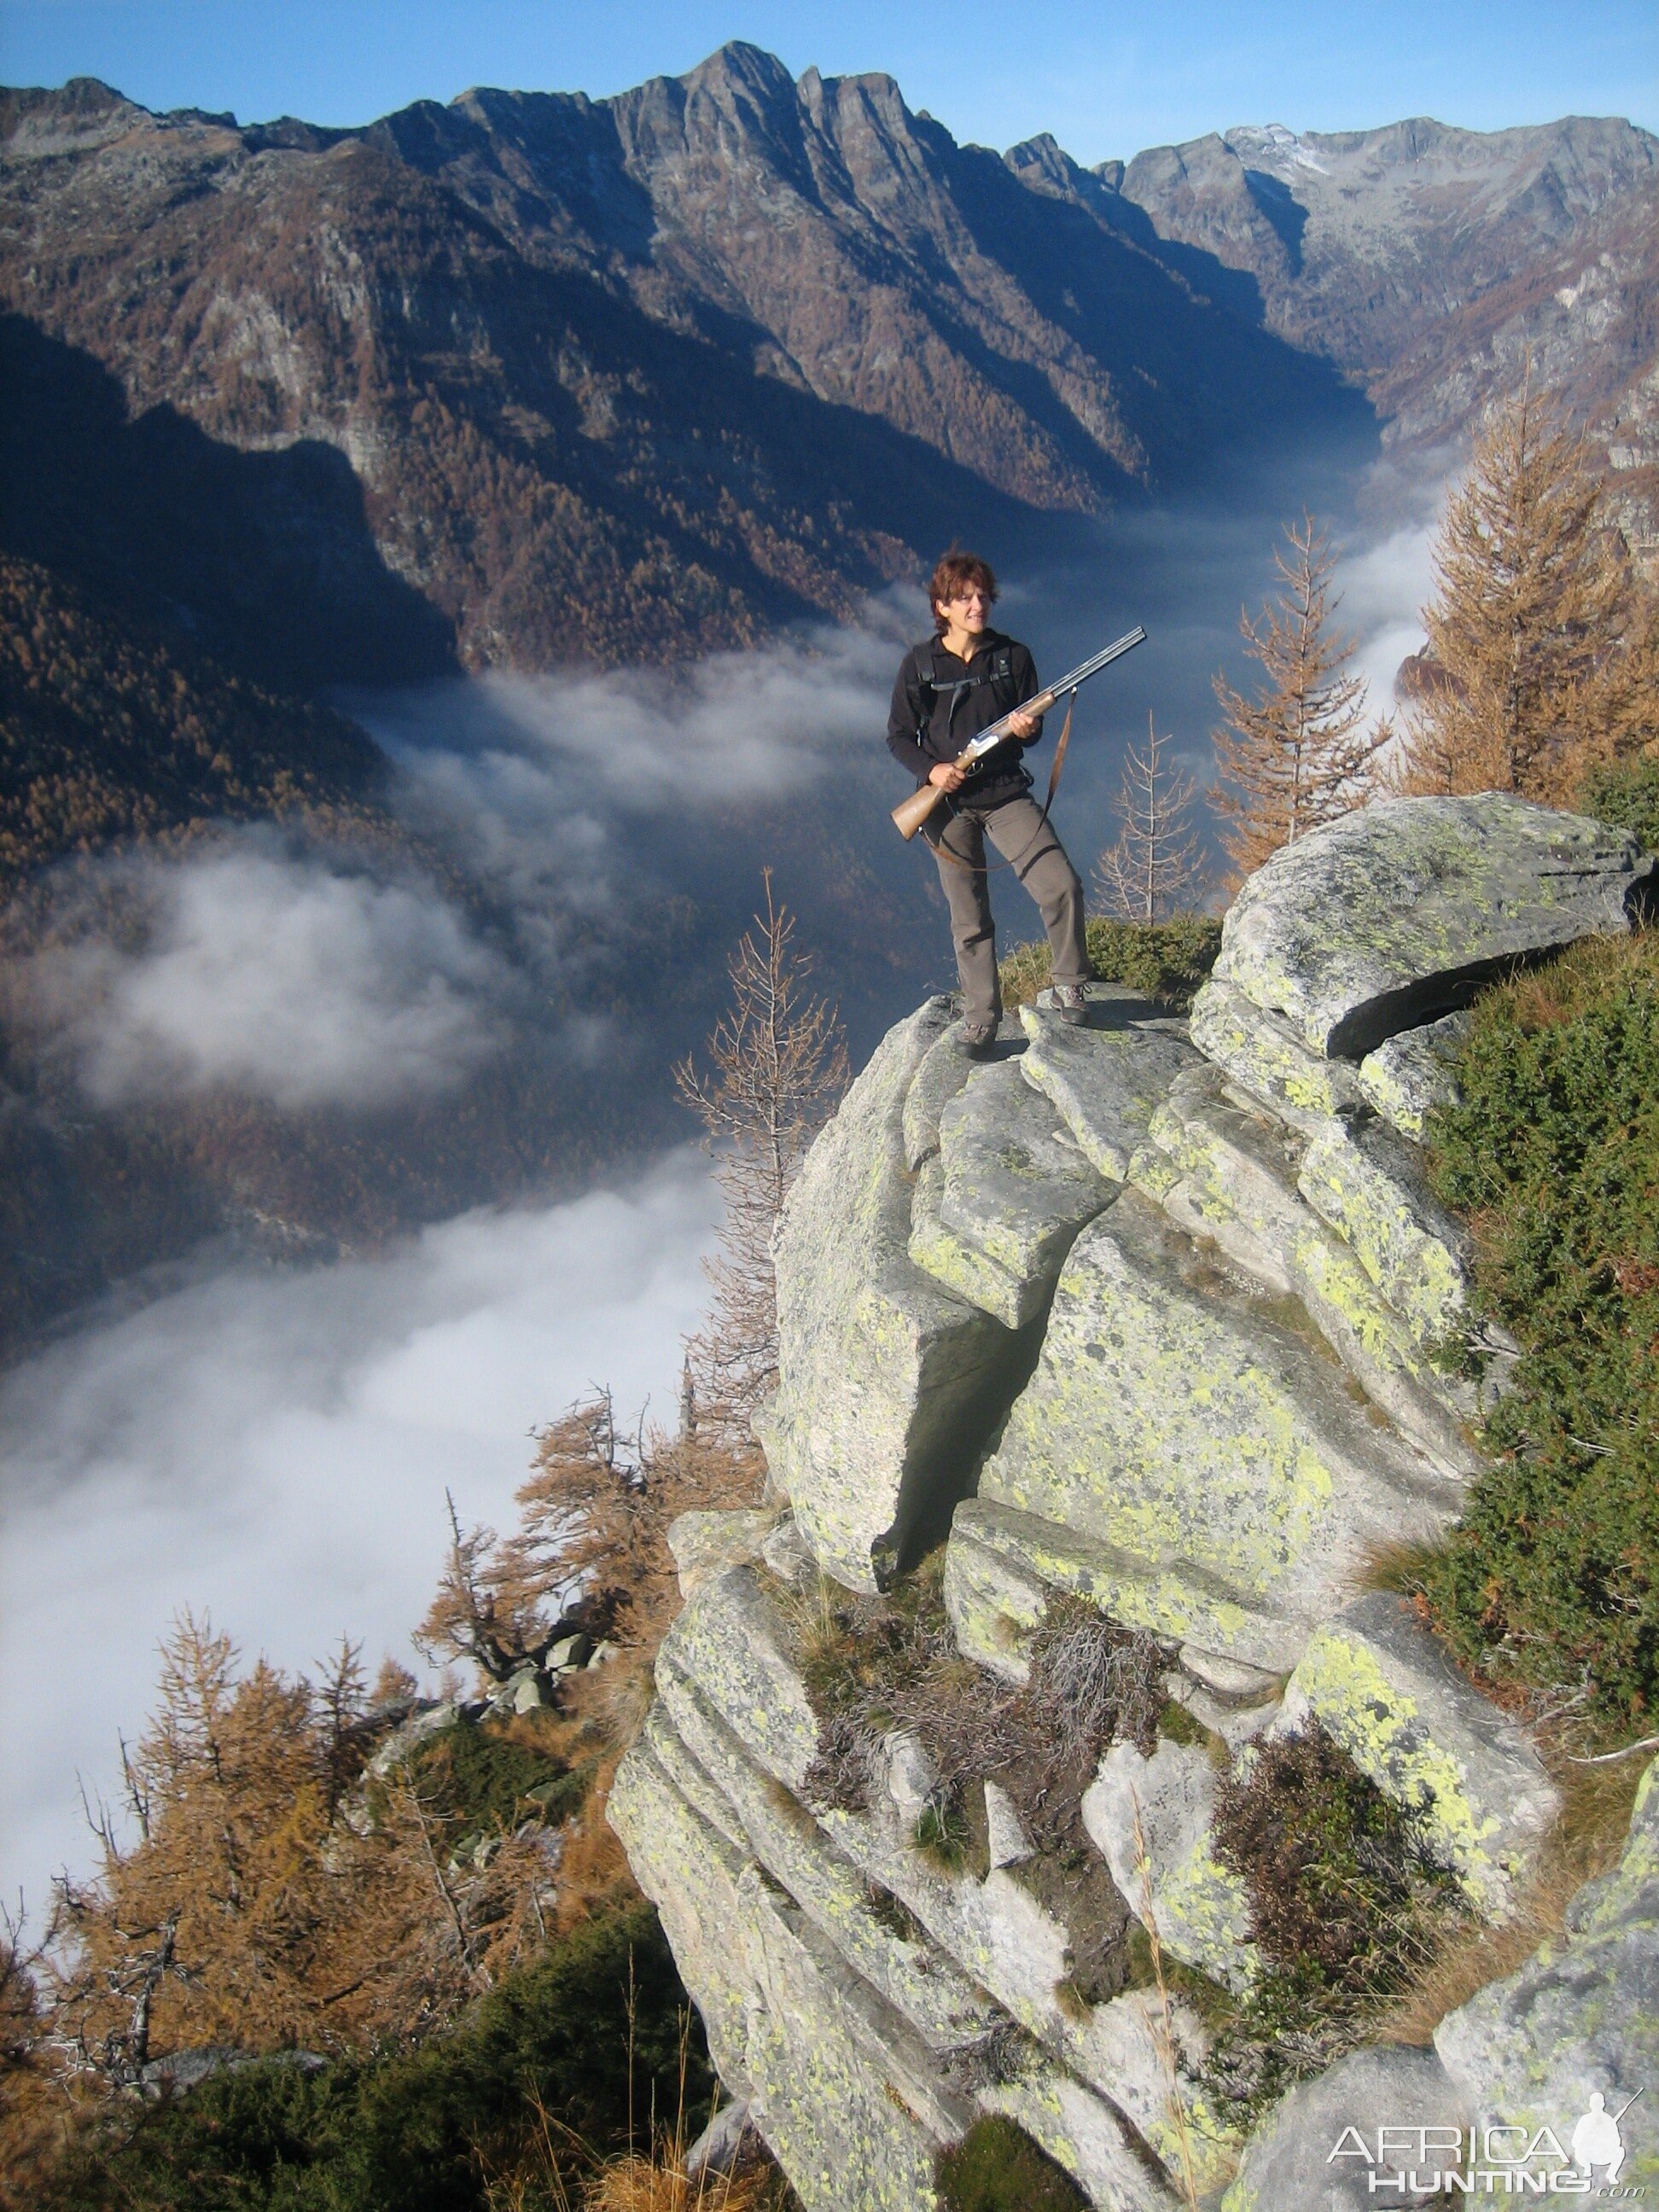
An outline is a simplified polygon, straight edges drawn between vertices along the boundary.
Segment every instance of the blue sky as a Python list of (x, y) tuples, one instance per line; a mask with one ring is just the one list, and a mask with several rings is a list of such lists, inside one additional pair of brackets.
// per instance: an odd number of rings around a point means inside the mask
[(912, 106), (928, 108), (958, 137), (1003, 148), (1045, 128), (1087, 162), (1244, 121), (1282, 121), (1301, 129), (1359, 128), (1419, 113), (1480, 130), (1577, 113), (1624, 115), (1659, 131), (1659, 8), (1653, 0), (1010, 0), (902, 9), (890, 0), (637, 0), (609, 5), (554, 0), (0, 0), (0, 75), (7, 82), (56, 84), (78, 74), (100, 76), (148, 106), (232, 109), (244, 122), (289, 112), (325, 123), (358, 124), (422, 96), (447, 100), (472, 83), (609, 94), (655, 74), (682, 73), (727, 39), (741, 38), (779, 53), (797, 74), (813, 63), (829, 75), (882, 69), (897, 78)]

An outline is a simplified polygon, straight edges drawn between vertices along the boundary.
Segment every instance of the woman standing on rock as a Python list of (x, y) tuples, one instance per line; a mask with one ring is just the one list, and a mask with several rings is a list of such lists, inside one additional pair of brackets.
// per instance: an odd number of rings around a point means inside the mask
[[(975, 1059), (989, 1056), (1002, 1011), (985, 853), (988, 836), (1038, 905), (1052, 949), (1054, 1006), (1064, 1020), (1081, 1024), (1087, 1011), (1084, 986), (1092, 975), (1085, 947), (1082, 884), (1045, 815), (1029, 797), (1032, 780), (1022, 764), (1023, 751), (1042, 734), (1042, 717), (1013, 712), (1040, 690), (1031, 654), (1026, 647), (989, 626), (998, 587), (989, 564), (974, 555), (953, 551), (939, 559), (928, 586), (936, 635), (907, 653), (895, 684), (887, 734), (888, 747), (920, 784), (930, 782), (946, 794), (942, 827), (936, 814), (924, 832), (933, 848), (949, 908), (964, 1012), (960, 1034), (963, 1047)], [(968, 772), (957, 763), (962, 750), (977, 733), (1011, 712), (1010, 736)]]

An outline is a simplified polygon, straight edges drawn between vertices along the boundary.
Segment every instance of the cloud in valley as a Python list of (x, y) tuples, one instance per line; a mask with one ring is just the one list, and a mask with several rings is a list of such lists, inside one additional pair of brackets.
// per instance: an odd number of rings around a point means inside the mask
[(533, 677), (496, 674), (355, 701), (357, 713), (402, 770), (401, 809), (416, 828), (448, 831), (468, 860), (523, 908), (599, 906), (613, 895), (618, 842), (649, 845), (685, 820), (804, 796), (846, 766), (876, 759), (905, 629), (884, 601), (866, 629), (830, 629), (745, 653), (719, 653), (681, 670)]
[(154, 1694), (156, 1640), (179, 1607), (205, 1608), (246, 1650), (303, 1668), (346, 1632), (364, 1639), (371, 1668), (384, 1649), (411, 1660), (407, 1634), (422, 1613), (441, 1563), (447, 1487), (464, 1520), (507, 1521), (532, 1450), (528, 1435), (595, 1382), (611, 1383), (630, 1419), (648, 1395), (663, 1418), (672, 1415), (683, 1334), (696, 1324), (707, 1291), (699, 1265), (716, 1212), (712, 1188), (697, 1155), (677, 1154), (638, 1183), (546, 1208), (472, 1213), (428, 1230), (382, 1259), (297, 1273), (234, 1269), (75, 1335), (15, 1370), (0, 1387), (0, 1510), (4, 1521), (5, 1836), (0, 1844), (0, 1885), (40, 1906), (56, 1867), (90, 1857), (76, 1803), (76, 1775), (107, 1796), (118, 1778), (116, 1733), (138, 1728)]
[(1422, 649), (1425, 638), (1419, 611), (1432, 591), (1431, 548), (1436, 525), (1414, 522), (1345, 555), (1338, 571), (1337, 587), (1343, 599), (1336, 618), (1340, 629), (1358, 639), (1353, 666), (1370, 681), (1370, 708), (1376, 715), (1393, 711), (1395, 677), (1402, 660)]
[(497, 1006), (508, 981), (501, 962), (429, 885), (383, 880), (287, 849), (266, 834), (246, 831), (200, 855), (167, 864), (118, 864), (146, 918), (138, 944), (117, 943), (101, 933), (39, 953), (28, 965), (36, 1012), (59, 1030), (84, 1090), (101, 1105), (225, 1089), (290, 1109), (377, 1106), (453, 1090), (501, 1040)]

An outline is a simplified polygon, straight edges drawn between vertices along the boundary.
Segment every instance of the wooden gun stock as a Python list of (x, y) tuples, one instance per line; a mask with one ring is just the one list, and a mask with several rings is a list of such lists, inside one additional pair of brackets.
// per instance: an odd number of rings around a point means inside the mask
[[(928, 782), (921, 786), (891, 811), (891, 818), (907, 842), (915, 836), (941, 799), (948, 795), (943, 787)], [(1054, 690), (1039, 694), (1014, 711), (1016, 714), (1043, 715), (1053, 707), (1059, 694)], [(975, 750), (990, 750), (985, 741), (988, 738), (997, 742), (1008, 717), (1005, 717), (975, 740)]]

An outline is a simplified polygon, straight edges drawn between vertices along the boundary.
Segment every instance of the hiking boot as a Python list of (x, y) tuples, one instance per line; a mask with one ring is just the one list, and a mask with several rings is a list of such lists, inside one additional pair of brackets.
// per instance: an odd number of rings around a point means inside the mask
[(1083, 986), (1054, 986), (1052, 994), (1054, 1009), (1066, 1024), (1074, 1026), (1085, 1024), (1087, 1017), (1088, 1001)]
[(971, 1060), (982, 1060), (990, 1058), (996, 1044), (1000, 1024), (997, 1017), (987, 1018), (968, 1018), (962, 1022), (958, 1032), (958, 1040), (962, 1048)]

